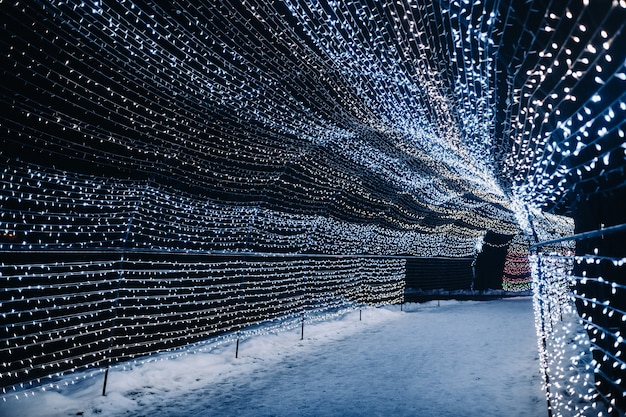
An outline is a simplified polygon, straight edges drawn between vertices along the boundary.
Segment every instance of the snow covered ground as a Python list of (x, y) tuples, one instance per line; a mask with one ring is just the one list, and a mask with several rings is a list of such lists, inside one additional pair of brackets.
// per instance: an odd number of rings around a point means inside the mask
[(234, 341), (218, 345), (203, 352), (113, 370), (109, 373), (106, 396), (101, 396), (103, 378), (102, 374), (54, 392), (41, 392), (32, 397), (0, 403), (0, 415), (8, 417), (39, 416), (59, 417), (80, 416), (220, 417), (227, 416), (438, 416), (472, 417), (503, 416), (533, 417), (547, 416), (545, 396), (542, 390), (531, 297), (488, 301), (437, 301), (420, 304), (406, 304), (402, 312), (398, 306), (353, 311), (333, 320), (306, 325), (302, 341), (299, 327), (275, 334), (258, 335), (241, 342), (236, 360)]

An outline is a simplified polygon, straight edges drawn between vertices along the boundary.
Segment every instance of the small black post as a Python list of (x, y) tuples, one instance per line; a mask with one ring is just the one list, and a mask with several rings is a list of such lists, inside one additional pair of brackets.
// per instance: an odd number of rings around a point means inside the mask
[(301, 340), (303, 340), (304, 336), (304, 314), (302, 314), (301, 321)]
[(361, 322), (362, 318), (362, 311), (360, 308), (359, 313), (359, 319)]
[(105, 370), (104, 380), (102, 392), (102, 396), (105, 396), (106, 394), (106, 389), (108, 377), (109, 368), (107, 365), (107, 368)]
[(239, 344), (239, 330), (237, 333), (236, 347), (235, 358), (238, 358)]
[(403, 303), (400, 304), (401, 310), (402, 312), (403, 310)]

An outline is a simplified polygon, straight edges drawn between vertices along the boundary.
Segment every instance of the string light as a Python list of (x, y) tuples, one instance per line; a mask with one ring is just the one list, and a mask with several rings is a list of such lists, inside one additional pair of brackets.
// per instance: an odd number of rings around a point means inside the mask
[[(546, 37), (536, 34), (529, 38), (529, 44), (519, 44), (509, 67), (518, 83), (511, 88), (515, 105), (509, 106), (505, 119), (511, 124), (503, 129), (514, 139), (503, 167), (504, 176), (510, 179), (513, 192), (526, 205), (556, 212), (565, 212), (576, 199), (589, 198), (592, 194), (605, 191), (619, 183), (623, 175), (624, 156), (620, 149), (623, 142), (624, 117), (620, 117), (620, 104), (626, 100), (622, 77), (624, 63), (613, 59), (614, 55), (624, 56), (618, 45), (624, 41), (624, 10), (613, 1), (600, 4), (576, 6), (577, 12), (573, 12), (572, 6), (564, 3), (554, 4), (537, 21), (550, 28)], [(522, 61), (525, 51), (537, 49), (540, 59)]]
[[(588, 278), (585, 268), (581, 269), (576, 266), (609, 262), (620, 269), (626, 260), (593, 255), (575, 256), (570, 252), (556, 251), (548, 246), (530, 257), (533, 279), (535, 317), (541, 366), (544, 371), (544, 383), (553, 416), (566, 416), (610, 415), (620, 412), (626, 392), (617, 375), (623, 374), (626, 367), (622, 354), (625, 344), (620, 332), (607, 323), (626, 321), (626, 312), (612, 305), (611, 300), (617, 292), (626, 289), (625, 285), (600, 277)], [(606, 286), (606, 298), (587, 297), (585, 287), (589, 283)], [(606, 317), (605, 324), (596, 322), (597, 317)], [(577, 269), (583, 273), (579, 277), (573, 272)], [(606, 374), (607, 369), (613, 370), (613, 376)]]
[[(1, 383), (4, 396), (38, 386), (47, 387), (64, 374), (101, 367), (161, 352), (259, 324), (306, 315), (312, 317), (324, 313), (331, 314), (361, 305), (396, 304), (404, 298), (405, 260), (372, 258), (282, 258), (230, 256), (215, 256), (169, 253), (165, 258), (161, 252), (126, 253), (121, 261), (108, 252), (102, 260), (38, 263), (15, 263), (2, 274), (7, 286), (2, 290), (3, 343), (0, 352), (13, 360), (2, 364)], [(57, 252), (56, 256), (81, 258), (86, 252)]]
[[(386, 4), (380, 11), (362, 2), (337, 3), (330, 9), (312, 3), (287, 1), (282, 5), (254, 1), (226, 2), (208, 7), (201, 1), (165, 6), (152, 2), (104, 4), (67, 1), (39, 4), (18, 1), (6, 6), (3, 76), (3, 166), (0, 175), (0, 251), (21, 254), (3, 266), (2, 312), (5, 320), (2, 354), (11, 357), (0, 374), (4, 394), (53, 383), (61, 374), (109, 366), (308, 310), (340, 309), (355, 303), (377, 304), (402, 300), (405, 261), (384, 256), (473, 256), (476, 242), (489, 230), (506, 233), (518, 230), (505, 196), (494, 175), (488, 150), (492, 139), (493, 69), (497, 13), (481, 3), (443, 8), (414, 4)], [(443, 72), (437, 55), (453, 50), (456, 62)], [(445, 24), (445, 49), (437, 49), (437, 18)], [(329, 259), (303, 258), (302, 254), (333, 254)]]
[[(64, 373), (97, 369), (238, 331), (247, 326), (319, 311), (337, 311), (361, 303), (376, 304), (401, 300), (405, 261), (395, 256), (473, 256), (487, 231), (519, 237), (510, 254), (504, 280), (511, 289), (528, 284), (522, 248), (528, 238), (567, 234), (572, 220), (542, 211), (563, 212), (574, 199), (623, 183), (626, 96), (624, 92), (624, 4), (605, 2), (592, 13), (589, 1), (550, 4), (549, 11), (511, 2), (460, 1), (423, 3), (410, 0), (374, 4), (366, 0), (332, 2), (231, 0), (208, 6), (199, 0), (163, 5), (155, 1), (85, 2), (63, 0), (43, 3), (16, 1), (3, 5), (2, 48), (2, 170), (0, 174), (0, 251), (12, 259), (3, 262), (2, 315), (5, 322), (0, 353), (12, 360), (2, 364), (1, 385), (5, 395), (36, 386), (52, 387)], [(544, 303), (569, 313), (558, 290), (551, 289)], [(579, 293), (578, 301), (594, 304)]]
[(502, 283), (504, 291), (511, 291), (516, 292), (527, 291), (531, 289), (532, 278), (528, 258), (528, 249), (530, 245), (526, 237), (519, 234), (512, 239), (508, 248), (504, 266)]

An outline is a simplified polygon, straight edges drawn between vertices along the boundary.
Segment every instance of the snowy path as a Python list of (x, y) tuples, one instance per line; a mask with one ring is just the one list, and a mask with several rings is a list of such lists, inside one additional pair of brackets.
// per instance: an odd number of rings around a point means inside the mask
[[(334, 322), (317, 324), (305, 328), (305, 341), (299, 341), (299, 330), (251, 339), (242, 344), (239, 359), (232, 357), (232, 346), (224, 347), (221, 352), (188, 356), (179, 360), (146, 365), (140, 377), (124, 382), (125, 373), (112, 374), (110, 394), (75, 405), (58, 416), (69, 416), (81, 412), (85, 416), (215, 417), (234, 416), (403, 416), (505, 417), (514, 416), (542, 417), (547, 415), (545, 398), (541, 388), (531, 298), (521, 298), (482, 302), (447, 302), (409, 305), (403, 313), (396, 307), (364, 310), (361, 322), (358, 311)], [(184, 374), (171, 376), (178, 362)], [(170, 366), (169, 370), (159, 376), (158, 366)], [(131, 388), (140, 380), (145, 386)]]

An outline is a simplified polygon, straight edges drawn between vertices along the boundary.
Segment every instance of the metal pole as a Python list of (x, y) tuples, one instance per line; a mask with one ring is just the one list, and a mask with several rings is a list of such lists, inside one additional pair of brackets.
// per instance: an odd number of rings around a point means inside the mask
[(102, 392), (102, 396), (104, 396), (106, 395), (107, 379), (108, 381), (109, 366), (107, 366), (107, 368), (105, 370), (104, 380)]
[(574, 240), (578, 241), (595, 237), (602, 237), (605, 235), (611, 234), (619, 232), (626, 230), (626, 224), (621, 224), (619, 225), (611, 226), (603, 229), (580, 233), (552, 240), (541, 242), (534, 245), (530, 246), (529, 250), (532, 251), (544, 246), (567, 241)]

